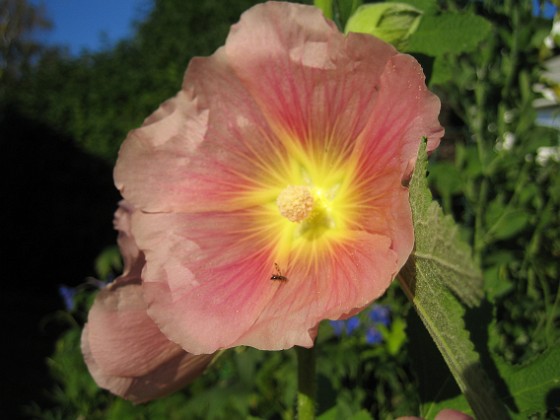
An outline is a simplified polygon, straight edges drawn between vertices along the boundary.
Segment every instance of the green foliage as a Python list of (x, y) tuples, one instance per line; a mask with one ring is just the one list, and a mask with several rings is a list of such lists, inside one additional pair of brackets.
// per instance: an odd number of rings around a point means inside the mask
[[(440, 159), (430, 167), (432, 186), (445, 207), (463, 227), (474, 247), (475, 257), (483, 266), (487, 296), (498, 308), (499, 351), (508, 361), (518, 363), (549, 347), (559, 338), (552, 325), (558, 325), (558, 303), (559, 299), (557, 254), (560, 232), (557, 215), (560, 208), (559, 195), (552, 192), (558, 188), (559, 179), (550, 172), (558, 169), (557, 163), (539, 164), (536, 158), (540, 147), (558, 144), (558, 131), (535, 125), (533, 102), (537, 95), (531, 87), (540, 77), (539, 48), (550, 23), (532, 17), (530, 5), (506, 3), (488, 3), (478, 11), (493, 23), (492, 35), (482, 41), (475, 53), (449, 54), (436, 58), (436, 65), (440, 59), (453, 77), (442, 84), (432, 76), (431, 83), (437, 86), (443, 101), (450, 109), (447, 129), (452, 143), (447, 149), (452, 158)], [(458, 180), (450, 185), (451, 174)]]
[[(138, 406), (111, 395), (94, 384), (83, 361), (79, 344), (81, 328), (96, 291), (88, 287), (80, 287), (76, 296), (74, 309), (63, 318), (70, 328), (57, 342), (55, 354), (49, 359), (49, 365), (59, 385), (50, 395), (56, 406), (48, 411), (37, 406), (29, 408), (28, 413), (33, 417), (54, 419), (86, 417), (90, 419), (143, 419), (160, 418), (181, 419), (263, 418), (295, 419), (296, 359), (294, 350), (279, 352), (265, 352), (243, 347), (226, 351), (207, 369), (205, 373), (187, 388), (168, 397)], [(336, 336), (328, 323), (321, 323), (317, 351), (318, 393), (318, 413), (326, 418), (384, 418), (395, 415), (404, 415), (418, 410), (417, 406), (415, 382), (407, 368), (405, 324), (400, 314), (406, 312), (408, 305), (398, 291), (394, 286), (383, 301), (391, 303), (392, 324), (382, 330), (384, 341), (376, 345), (367, 344), (362, 330), (344, 337)], [(367, 325), (367, 313), (360, 314), (361, 325)]]
[(364, 0), (314, 0), (314, 5), (323, 11), (324, 15), (335, 22), (341, 30), (345, 27), (348, 20), (362, 4)]
[(412, 35), (407, 46), (407, 51), (435, 56), (439, 56), (448, 53), (456, 54), (475, 50), (479, 43), (487, 37), (491, 32), (491, 24), (485, 18), (472, 14), (448, 13), (444, 13), (439, 15), (431, 15), (427, 14), (422, 17), (419, 27)]
[(99, 278), (108, 278), (116, 273), (121, 272), (123, 267), (121, 257), (117, 246), (110, 246), (103, 250), (100, 255), (96, 258), (95, 263), (95, 269), (96, 273)]
[(404, 321), (403, 316), (408, 310), (409, 306), (397, 287), (391, 287), (386, 297), (377, 303), (389, 305), (392, 319), (389, 327), (376, 326), (382, 333), (384, 340), (378, 344), (368, 344), (365, 335), (368, 323), (368, 308), (360, 314), (360, 328), (351, 334), (336, 336), (328, 323), (322, 323), (319, 330), (317, 346), (318, 399), (318, 413), (320, 417), (351, 418), (364, 415), (364, 410), (373, 418), (388, 418), (410, 414), (418, 411), (418, 405), (416, 383), (410, 371), (406, 351), (407, 339), (404, 333)]
[(543, 407), (552, 407), (553, 401), (558, 398), (557, 395), (560, 384), (560, 379), (558, 369), (560, 365), (560, 346), (554, 346), (530, 361), (522, 365), (512, 366), (502, 361), (498, 362), (498, 368), (502, 377), (507, 378), (507, 382), (509, 389), (509, 394), (513, 399), (512, 405), (518, 409), (516, 413), (515, 417), (521, 419), (526, 418), (537, 413), (542, 413)]
[(329, 19), (333, 19), (333, 0), (314, 0), (314, 6), (320, 9), (323, 13), (325, 17)]

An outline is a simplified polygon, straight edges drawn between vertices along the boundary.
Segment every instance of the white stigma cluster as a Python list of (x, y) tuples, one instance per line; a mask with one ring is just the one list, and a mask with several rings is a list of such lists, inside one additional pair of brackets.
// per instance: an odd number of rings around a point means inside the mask
[(314, 199), (309, 188), (305, 186), (294, 186), (290, 185), (281, 192), (278, 197), (276, 202), (281, 215), (293, 222), (300, 222), (306, 219), (313, 210)]

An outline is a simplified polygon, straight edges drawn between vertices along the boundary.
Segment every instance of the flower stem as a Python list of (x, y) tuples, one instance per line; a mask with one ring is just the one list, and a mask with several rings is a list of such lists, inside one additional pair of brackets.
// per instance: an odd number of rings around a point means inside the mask
[(316, 377), (315, 366), (315, 352), (314, 347), (309, 348), (297, 347), (296, 348), (298, 363), (298, 387), (297, 404), (298, 420), (310, 420), (315, 418)]

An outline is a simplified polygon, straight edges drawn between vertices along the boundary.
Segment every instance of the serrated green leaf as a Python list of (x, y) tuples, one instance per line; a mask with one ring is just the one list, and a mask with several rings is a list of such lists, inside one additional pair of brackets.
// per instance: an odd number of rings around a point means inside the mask
[(476, 417), (480, 419), (508, 418), (505, 408), (493, 395), (492, 387), (480, 365), (479, 358), (470, 339), (463, 320), (464, 309), (449, 291), (448, 288), (463, 300), (473, 305), (482, 297), (482, 274), (471, 259), (470, 247), (459, 240), (458, 229), (450, 217), (444, 217), (438, 204), (433, 201), (427, 185), (426, 175), (427, 159), (425, 139), (421, 145), (415, 170), (410, 185), (410, 197), (415, 233), (415, 249), (411, 257), (399, 275), (399, 279), (404, 290), (413, 303), (415, 308), (443, 357), (460, 389), (466, 397)]
[(465, 303), (469, 306), (473, 306), (480, 302), (483, 295), (483, 284), (482, 273), (471, 257), (471, 250), (468, 244), (460, 240), (459, 229), (450, 216), (444, 216), (439, 204), (433, 200), (425, 178), (427, 163), (426, 159), (419, 159), (410, 187), (410, 200), (412, 209), (415, 234), (415, 246), (414, 257), (417, 262), (422, 261), (423, 269), (430, 271), (425, 273), (437, 281), (440, 281)]
[(432, 56), (438, 56), (447, 53), (458, 54), (475, 50), (481, 41), (490, 35), (492, 28), (491, 23), (482, 17), (474, 14), (460, 13), (444, 13), (439, 15), (425, 15), (416, 31), (410, 36), (406, 50), (408, 52), (420, 53)]

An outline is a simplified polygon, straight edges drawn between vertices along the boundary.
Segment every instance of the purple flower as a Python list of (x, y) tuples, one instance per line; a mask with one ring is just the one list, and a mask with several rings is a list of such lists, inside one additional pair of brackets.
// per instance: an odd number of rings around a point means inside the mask
[(379, 344), (383, 341), (383, 337), (380, 331), (376, 328), (373, 326), (366, 331), (366, 341), (368, 344), (375, 345)]
[(346, 327), (348, 336), (349, 335), (359, 327), (360, 323), (359, 317), (355, 316), (351, 318), (349, 318), (346, 322)]
[(69, 311), (73, 310), (74, 306), (74, 298), (76, 294), (76, 290), (73, 288), (69, 287), (65, 285), (61, 285), (59, 288), (59, 294), (62, 298), (63, 299), (66, 310)]
[(391, 322), (390, 317), (390, 310), (388, 306), (382, 305), (374, 305), (371, 310), (369, 314), (370, 319), (376, 324), (380, 324), (385, 326), (385, 328), (389, 326)]
[(341, 335), (345, 332), (346, 328), (346, 322), (343, 320), (331, 320), (329, 322), (333, 329), (336, 336), (340, 336)]

